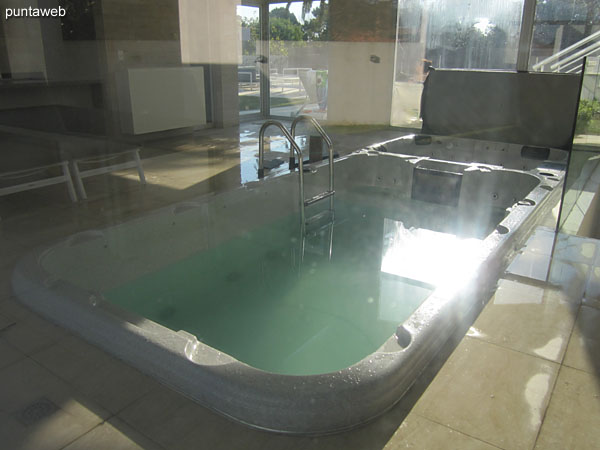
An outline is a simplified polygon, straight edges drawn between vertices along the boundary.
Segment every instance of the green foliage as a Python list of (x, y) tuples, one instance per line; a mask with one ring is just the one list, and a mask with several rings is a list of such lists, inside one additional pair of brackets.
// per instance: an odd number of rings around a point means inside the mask
[(576, 133), (584, 133), (590, 131), (591, 125), (594, 124), (594, 129), (597, 128), (597, 123), (600, 122), (600, 101), (596, 100), (580, 100), (579, 104), (576, 127)]
[[(310, 13), (312, 17), (301, 23), (296, 16), (285, 7), (276, 8), (269, 12), (270, 34), (270, 52), (274, 55), (288, 55), (288, 48), (285, 42), (292, 42), (297, 46), (302, 46), (305, 41), (325, 41), (329, 39), (328, 4), (322, 1), (320, 6), (311, 10), (312, 0), (303, 2), (303, 18)], [(244, 55), (253, 55), (256, 51), (256, 43), (260, 38), (260, 27), (258, 18), (251, 19), (240, 17), (240, 22), (242, 27), (250, 29), (250, 40), (244, 41), (242, 50)]]
[[(270, 17), (270, 37), (272, 40), (289, 41), (298, 41), (302, 40), (303, 35), (301, 26), (299, 24), (295, 24), (288, 19), (284, 19), (279, 17)], [(294, 17), (293, 13), (291, 17)]]
[(282, 19), (288, 21), (293, 25), (300, 25), (299, 21), (294, 14), (290, 12), (287, 8), (283, 7), (279, 7), (274, 9), (269, 12), (269, 16), (271, 20), (275, 18)]
[(310, 20), (306, 20), (302, 26), (303, 34), (303, 39), (306, 41), (325, 41), (329, 40), (329, 23), (328, 4), (323, 2), (322, 2), (320, 6), (311, 11), (311, 13), (314, 17)]
[(259, 22), (258, 18), (247, 19), (247, 18), (240, 17), (241, 27), (250, 29), (250, 40), (244, 41), (242, 43), (242, 55), (254, 55), (256, 52), (256, 43), (260, 38), (260, 29)]
[(505, 45), (507, 37), (505, 32), (495, 25), (492, 24), (484, 31), (474, 26), (465, 26), (460, 24), (456, 24), (449, 30), (444, 32), (443, 35), (444, 41), (452, 43), (452, 47), (456, 49), (479, 45), (479, 46), (487, 44), (493, 47), (500, 47)]

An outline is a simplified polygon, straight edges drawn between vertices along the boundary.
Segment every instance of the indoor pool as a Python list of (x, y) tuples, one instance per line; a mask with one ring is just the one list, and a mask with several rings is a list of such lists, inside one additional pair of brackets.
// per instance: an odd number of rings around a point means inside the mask
[[(395, 404), (442, 345), (456, 325), (495, 283), (500, 271), (541, 214), (559, 198), (563, 174), (559, 153), (531, 159), (522, 154), (511, 159), (522, 171), (491, 164), (452, 162), (392, 152), (388, 142), (385, 148), (360, 150), (335, 162), (336, 189), (333, 211), (325, 201), (307, 207), (306, 215), (317, 219), (302, 227), (299, 210), (298, 173), (276, 174), (228, 192), (207, 196), (167, 207), (132, 221), (101, 230), (89, 230), (28, 255), (19, 262), (12, 279), (16, 294), (30, 307), (186, 395), (219, 412), (254, 427), (282, 432), (319, 434), (343, 430), (370, 420)], [(312, 166), (304, 178), (307, 197), (323, 191), (328, 184), (328, 169), (325, 163)]]

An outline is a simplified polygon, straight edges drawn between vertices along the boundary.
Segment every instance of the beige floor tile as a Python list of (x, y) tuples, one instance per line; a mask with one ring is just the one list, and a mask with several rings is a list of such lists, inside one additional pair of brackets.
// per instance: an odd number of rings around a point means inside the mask
[(33, 312), (22, 303), (15, 297), (11, 297), (0, 302), (0, 312), (12, 321), (16, 322), (21, 321), (25, 321), (34, 317), (40, 317), (35, 313)]
[(26, 358), (0, 370), (0, 438), (3, 448), (12, 449), (30, 449), (34, 450), (59, 449), (102, 422), (108, 413), (85, 398), (79, 396), (63, 382), (29, 358)]
[(32, 355), (31, 357), (52, 372), (112, 413), (116, 413), (153, 389), (157, 388), (158, 384), (135, 369), (109, 355), (75, 336), (70, 336), (56, 344)]
[(597, 240), (576, 236), (563, 234), (559, 234), (554, 252), (554, 257), (561, 260), (590, 264), (594, 262), (596, 256), (597, 246)]
[(215, 414), (175, 392), (162, 387), (151, 392), (120, 412), (118, 417), (151, 439), (167, 449), (180, 450), (182, 444), (188, 435), (197, 430), (203, 430), (207, 441), (214, 442), (219, 436), (218, 431), (223, 427), (222, 423), (227, 420)]
[(26, 355), (18, 350), (7, 342), (0, 338), (0, 369), (8, 366), (12, 364), (17, 361), (26, 357)]
[(384, 448), (387, 450), (414, 449), (440, 449), (483, 450), (492, 450), (498, 448), (496, 447), (426, 419), (415, 414), (410, 414)]
[(600, 375), (600, 341), (592, 339), (588, 339), (581, 335), (581, 333), (574, 331), (569, 342), (563, 363), (566, 366), (578, 369), (593, 374)]
[(575, 326), (575, 331), (580, 333), (584, 337), (589, 339), (600, 340), (600, 319), (600, 311), (594, 308), (582, 305), (579, 312)]
[(526, 249), (523, 253), (517, 255), (508, 267), (506, 271), (507, 273), (544, 282), (548, 276), (549, 269), (551, 262), (551, 256), (546, 254), (536, 252)]
[(114, 418), (96, 427), (64, 448), (64, 450), (97, 450), (101, 449), (120, 450), (159, 450), (161, 447), (130, 427), (122, 421), (116, 418)]
[(591, 269), (584, 296), (584, 303), (590, 306), (600, 309), (600, 267), (593, 266)]
[(597, 376), (563, 366), (560, 371), (539, 437), (535, 448), (540, 450), (553, 449), (567, 449), (571, 450), (582, 449), (599, 449), (600, 441), (600, 387)]
[(24, 315), (29, 314), (26, 318), (21, 319), (17, 318), (16, 323), (0, 332), (0, 336), (21, 351), (28, 355), (35, 353), (56, 343), (68, 336), (68, 332), (64, 328), (57, 326), (46, 320), (32, 313), (23, 312)]
[(557, 362), (561, 361), (567, 346), (577, 311), (578, 305), (563, 301), (558, 295), (546, 294), (543, 288), (523, 284), (508, 280), (500, 280), (499, 286), (494, 296), (469, 331), (470, 336), (533, 355), (542, 357)]
[(9, 298), (13, 297), (12, 282), (12, 265), (4, 268), (0, 268), (0, 302)]
[(7, 315), (3, 314), (0, 313), (0, 331), (1, 331), (12, 325), (16, 323), (16, 320), (11, 317)]
[(217, 418), (220, 420), (213, 420), (210, 427), (202, 426), (193, 430), (176, 444), (173, 450), (197, 450), (200, 442), (203, 448), (218, 450), (222, 450), (243, 448), (245, 450), (264, 450), (269, 447), (274, 448), (268, 444), (272, 437), (277, 443), (277, 448), (285, 444), (286, 439), (280, 440), (276, 439), (276, 435), (271, 433), (250, 428), (225, 419)]
[(548, 255), (552, 254), (554, 244), (555, 236), (554, 230), (550, 228), (542, 226), (538, 226), (534, 232), (526, 242), (526, 246), (527, 250), (532, 252), (537, 253)]
[(599, 310), (600, 310), (600, 298), (594, 299), (588, 299), (584, 298), (581, 303), (582, 305)]
[(567, 366), (582, 370), (590, 373), (600, 375), (600, 332), (598, 325), (600, 322), (600, 310), (582, 305), (571, 337), (569, 342), (563, 363)]
[(590, 271), (590, 266), (582, 263), (553, 259), (550, 268), (548, 280), (551, 284), (560, 288), (565, 294), (574, 299), (581, 299), (583, 296), (587, 279)]
[[(0, 271), (6, 270), (10, 274), (15, 264), (18, 260), (25, 252), (27, 247), (24, 246), (18, 243), (18, 241), (9, 237), (5, 237), (3, 232), (0, 231)], [(4, 229), (0, 225), (0, 230)]]
[(479, 340), (467, 337), (457, 348), (412, 411), (431, 420), (473, 437), (502, 448), (519, 449), (530, 449), (534, 444), (559, 366), (554, 363)]
[(582, 300), (582, 304), (596, 309), (600, 309), (600, 299), (598, 298), (591, 299), (587, 298), (585, 298)]

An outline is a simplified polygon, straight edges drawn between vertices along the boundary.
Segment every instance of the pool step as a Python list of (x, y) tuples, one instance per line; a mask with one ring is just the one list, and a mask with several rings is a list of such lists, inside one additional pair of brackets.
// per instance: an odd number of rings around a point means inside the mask
[(303, 229), (301, 256), (301, 260), (304, 260), (305, 253), (309, 253), (321, 256), (327, 256), (328, 259), (331, 259), (335, 215), (333, 210), (326, 209), (308, 218), (305, 222)]
[(328, 190), (314, 196), (308, 199), (304, 199), (304, 206), (308, 206), (313, 204), (317, 202), (330, 197), (334, 195), (336, 191), (332, 190)]
[(320, 223), (322, 219), (327, 219), (327, 222), (322, 224), (323, 226), (328, 225), (333, 219), (333, 211), (332, 211), (328, 209), (320, 212), (306, 219), (305, 223), (307, 226), (319, 224)]

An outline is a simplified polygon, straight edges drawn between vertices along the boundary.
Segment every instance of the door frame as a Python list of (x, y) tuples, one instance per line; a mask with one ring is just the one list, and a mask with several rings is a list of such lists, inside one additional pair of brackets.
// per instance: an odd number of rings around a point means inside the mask
[(270, 102), (269, 89), (270, 85), (269, 78), (269, 46), (268, 1), (264, 0), (241, 0), (240, 5), (255, 7), (259, 8), (259, 17), (260, 33), (259, 42), (260, 44), (258, 49), (260, 54), (256, 57), (262, 56), (266, 57), (266, 62), (259, 64), (260, 83), (259, 86), (259, 104), (260, 102), (259, 112), (249, 114), (239, 115), (240, 122), (250, 121), (258, 119), (265, 119), (269, 118)]
[[(266, 62), (260, 65), (260, 111), (256, 113), (239, 116), (240, 122), (250, 121), (258, 119), (292, 119), (288, 116), (274, 115), (270, 114), (270, 59), (269, 46), (270, 42), (269, 23), (269, 6), (273, 3), (285, 3), (285, 0), (241, 0), (241, 6), (251, 6), (259, 8), (260, 40), (260, 55), (266, 57)], [(301, 0), (292, 0), (296, 2)]]

